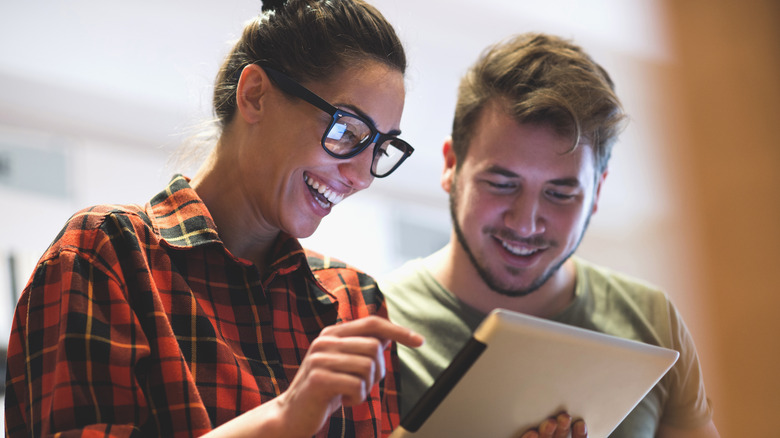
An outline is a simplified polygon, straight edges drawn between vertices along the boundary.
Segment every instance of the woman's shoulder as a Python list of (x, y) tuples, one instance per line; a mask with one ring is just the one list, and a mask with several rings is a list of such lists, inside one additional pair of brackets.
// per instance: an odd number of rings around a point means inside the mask
[(327, 256), (315, 251), (308, 249), (304, 249), (307, 262), (312, 272), (317, 277), (322, 281), (322, 278), (337, 278), (345, 276), (359, 280), (360, 284), (368, 284), (375, 285), (376, 283), (373, 277), (369, 275), (362, 270), (337, 258)]
[(78, 211), (69, 218), (50, 246), (47, 255), (53, 256), (63, 250), (82, 252), (93, 252), (102, 246), (101, 242), (137, 235), (145, 230), (152, 234), (152, 223), (142, 206), (137, 205), (101, 204), (88, 207)]
[[(341, 260), (323, 255), (317, 252), (306, 249), (305, 251), (308, 264), (314, 276), (323, 288), (338, 301), (351, 303), (352, 311), (355, 315), (364, 316), (368, 314), (385, 314), (384, 305), (384, 297), (380, 291), (376, 281), (373, 277), (362, 270)], [(368, 312), (364, 314), (361, 309)]]
[(98, 204), (80, 210), (70, 217), (66, 224), (68, 226), (73, 226), (83, 229), (92, 229), (101, 227), (107, 220), (111, 220), (118, 217), (122, 217), (134, 222), (142, 222), (148, 224), (152, 223), (142, 206), (135, 204)]
[(303, 248), (304, 253), (312, 271), (335, 269), (342, 269), (353, 270), (358, 272), (362, 272), (361, 270), (337, 258), (325, 255), (317, 251), (307, 248)]
[(78, 234), (98, 232), (105, 232), (110, 233), (121, 232), (121, 229), (129, 227), (136, 229), (139, 227), (152, 227), (152, 222), (142, 206), (133, 204), (122, 205), (118, 204), (101, 204), (88, 207), (81, 210), (72, 215), (67, 221), (61, 233), (68, 234)]

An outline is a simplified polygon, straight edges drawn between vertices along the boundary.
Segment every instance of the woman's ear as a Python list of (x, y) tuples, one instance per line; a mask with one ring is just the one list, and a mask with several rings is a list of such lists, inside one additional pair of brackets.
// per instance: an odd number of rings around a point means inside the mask
[(236, 100), (237, 110), (241, 118), (248, 123), (255, 123), (260, 120), (260, 114), (263, 107), (263, 98), (271, 85), (269, 78), (263, 69), (257, 65), (253, 64), (249, 64), (243, 69), (238, 82), (236, 92)]

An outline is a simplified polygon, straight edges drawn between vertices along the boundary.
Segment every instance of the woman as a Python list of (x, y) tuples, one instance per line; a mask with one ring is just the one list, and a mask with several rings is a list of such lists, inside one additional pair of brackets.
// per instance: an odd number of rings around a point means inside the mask
[(217, 76), (213, 101), (221, 133), (211, 154), (192, 180), (179, 175), (145, 206), (98, 205), (75, 214), (40, 261), (17, 306), (9, 347), (6, 412), (7, 436), (76, 435), (117, 436), (191, 436), (209, 433), (218, 436), (375, 436), (389, 433), (398, 421), (391, 342), (420, 345), (420, 336), (386, 321), (386, 307), (371, 278), (340, 263), (303, 250), (297, 239), (309, 236), (340, 200), (369, 186), (373, 178), (388, 176), (413, 150), (396, 136), (403, 107), (405, 56), (397, 35), (377, 10), (359, 0), (294, 0), (270, 8), (248, 24)]

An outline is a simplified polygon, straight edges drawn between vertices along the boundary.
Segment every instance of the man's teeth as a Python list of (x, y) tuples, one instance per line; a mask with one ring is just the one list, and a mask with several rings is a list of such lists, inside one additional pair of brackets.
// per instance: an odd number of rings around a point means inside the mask
[(513, 246), (505, 241), (501, 241), (502, 246), (510, 252), (515, 255), (524, 256), (528, 256), (538, 251), (538, 249), (525, 248), (517, 246)]
[(307, 176), (305, 176), (304, 179), (307, 184), (319, 193), (329, 201), (333, 205), (335, 205), (342, 201), (345, 195), (336, 193), (329, 188), (325, 185), (311, 179)]

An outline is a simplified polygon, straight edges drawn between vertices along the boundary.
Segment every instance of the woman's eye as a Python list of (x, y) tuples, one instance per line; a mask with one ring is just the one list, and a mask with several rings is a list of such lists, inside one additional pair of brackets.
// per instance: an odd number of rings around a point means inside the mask
[(345, 131), (341, 139), (342, 142), (355, 143), (359, 142), (358, 141), (357, 137), (353, 131), (349, 130)]

